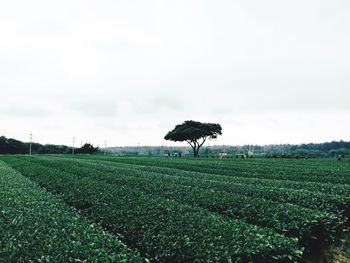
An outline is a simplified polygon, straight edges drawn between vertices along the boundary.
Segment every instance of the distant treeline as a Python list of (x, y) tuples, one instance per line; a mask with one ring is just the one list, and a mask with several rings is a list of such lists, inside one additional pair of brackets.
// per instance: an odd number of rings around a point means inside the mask
[[(267, 156), (265, 155), (274, 156), (297, 157), (338, 157), (339, 155), (350, 156), (350, 142), (340, 141), (332, 141), (334, 142), (319, 143), (315, 144), (315, 143), (295, 145), (288, 144), (272, 145), (267, 145), (263, 146), (257, 145), (231, 146), (226, 145), (204, 146), (200, 151), (200, 156), (217, 156), (222, 153), (234, 156), (235, 155), (253, 153), (254, 156)], [(133, 146), (129, 147), (113, 147), (109, 148), (109, 151), (115, 154), (122, 155), (131, 155), (168, 156), (188, 156), (192, 155), (192, 148), (185, 146), (181, 147), (161, 146)]]
[[(263, 146), (257, 145), (231, 146), (225, 145), (207, 146), (203, 146), (200, 152), (200, 156), (217, 156), (222, 153), (234, 156), (234, 155), (247, 154), (251, 151), (254, 156), (268, 156), (315, 157), (338, 157), (339, 155), (350, 156), (350, 142), (342, 141), (334, 141), (323, 143), (314, 143), (295, 145), (288, 144), (272, 145), (267, 145)], [(109, 153), (121, 155), (130, 155), (167, 156), (192, 156), (192, 148), (185, 146), (172, 147), (166, 146), (132, 146), (130, 147), (110, 147), (108, 150)], [(0, 154), (29, 154), (30, 143), (24, 142), (15, 139), (7, 138), (1, 135), (0, 140)], [(32, 154), (68, 154), (72, 153), (72, 147), (60, 145), (32, 143)], [(75, 148), (75, 153), (80, 154), (92, 154), (100, 152), (99, 147), (93, 147), (92, 144), (86, 143), (80, 148)]]
[[(30, 143), (24, 142), (14, 139), (1, 136), (0, 139), (0, 154), (28, 154), (30, 147)], [(32, 143), (32, 154), (67, 154), (72, 153), (72, 148), (64, 145), (59, 145), (47, 144), (43, 145), (38, 143)], [(75, 153), (80, 154), (93, 154), (98, 152), (99, 148), (87, 143), (81, 147), (75, 149)]]

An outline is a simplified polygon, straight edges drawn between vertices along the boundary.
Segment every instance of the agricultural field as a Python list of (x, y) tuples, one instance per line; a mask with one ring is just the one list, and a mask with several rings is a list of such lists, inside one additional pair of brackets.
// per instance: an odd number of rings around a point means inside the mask
[(88, 156), (80, 155), (32, 156), (8, 156), (2, 155), (0, 161), (0, 262), (56, 261), (147, 262), (350, 262), (350, 249), (348, 231), (350, 212), (350, 162), (332, 159), (291, 160), (287, 159), (245, 159), (138, 157)]

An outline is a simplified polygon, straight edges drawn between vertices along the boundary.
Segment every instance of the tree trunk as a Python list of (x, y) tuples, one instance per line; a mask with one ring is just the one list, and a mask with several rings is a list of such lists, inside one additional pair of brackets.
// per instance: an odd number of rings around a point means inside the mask
[(199, 150), (203, 143), (201, 144), (200, 144), (196, 141), (192, 141), (192, 144), (191, 141), (187, 141), (187, 142), (191, 147), (193, 150), (193, 154), (194, 158), (197, 158), (199, 155)]
[(198, 148), (196, 147), (193, 149), (194, 153), (194, 157), (197, 158), (199, 154), (199, 146)]

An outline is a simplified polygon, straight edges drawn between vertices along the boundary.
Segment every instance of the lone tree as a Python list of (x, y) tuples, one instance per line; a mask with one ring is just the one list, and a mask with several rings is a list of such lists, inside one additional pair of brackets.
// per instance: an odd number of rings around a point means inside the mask
[(207, 139), (213, 139), (217, 138), (217, 136), (222, 134), (222, 128), (220, 124), (208, 123), (203, 123), (191, 120), (190, 120), (176, 126), (173, 130), (168, 132), (164, 139), (174, 141), (185, 141), (192, 147), (193, 151), (194, 157), (198, 157), (200, 147), (204, 144)]

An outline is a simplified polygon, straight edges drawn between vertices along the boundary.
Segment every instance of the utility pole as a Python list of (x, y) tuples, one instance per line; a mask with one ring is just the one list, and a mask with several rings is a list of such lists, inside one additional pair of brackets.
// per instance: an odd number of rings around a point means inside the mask
[(106, 155), (107, 147), (106, 149), (107, 145), (107, 141), (105, 139), (104, 144), (104, 155)]
[(74, 156), (75, 152), (75, 139), (77, 138), (73, 137), (72, 140), (73, 144), (72, 153)]
[(29, 151), (29, 155), (32, 155), (32, 139), (33, 137), (32, 132), (29, 134), (30, 138), (30, 144)]

